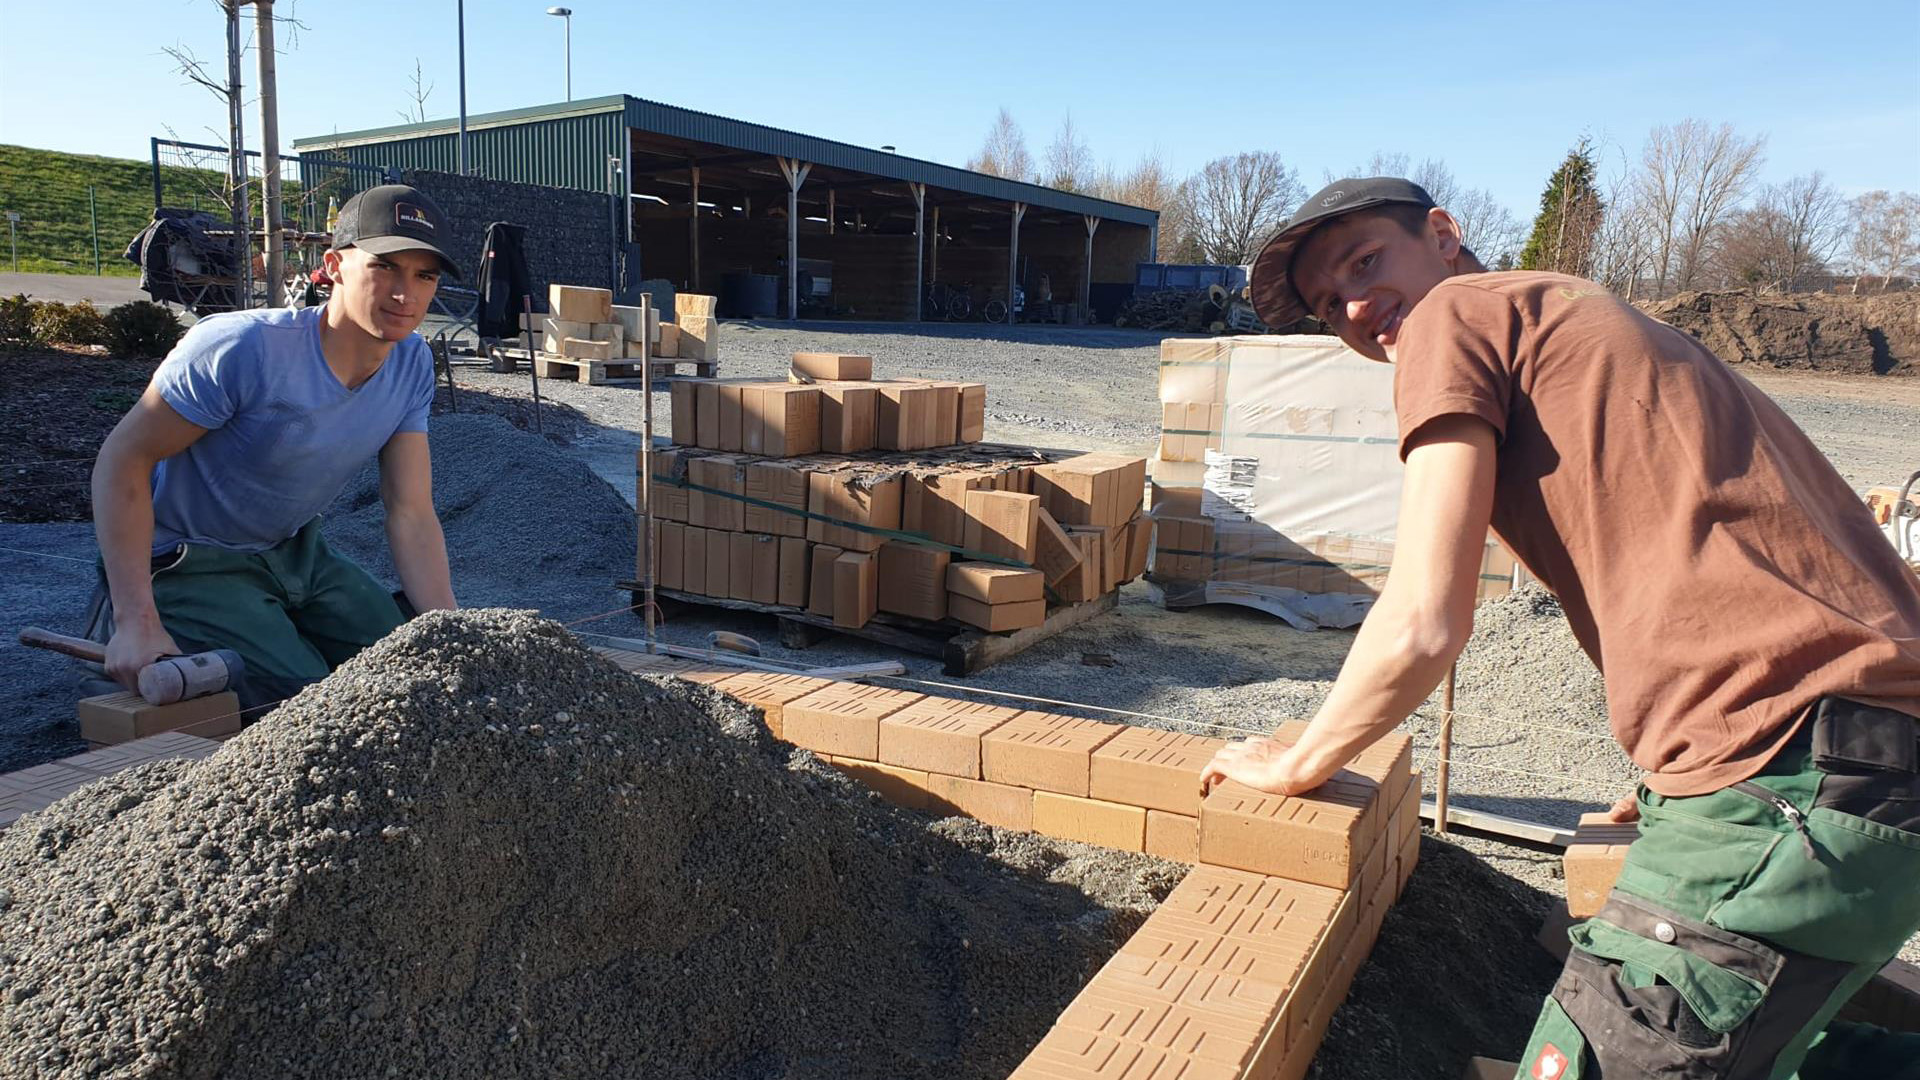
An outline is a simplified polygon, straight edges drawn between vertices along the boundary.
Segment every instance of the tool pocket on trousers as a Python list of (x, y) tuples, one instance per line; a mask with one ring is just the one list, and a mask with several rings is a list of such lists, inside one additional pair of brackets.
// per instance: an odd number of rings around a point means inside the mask
[(1903, 833), (1920, 835), (1920, 720), (1902, 713), (1829, 696), (1818, 703), (1812, 725), (1812, 763), (1823, 775), (1814, 806), (1891, 827)]
[(1601, 1074), (1684, 1080), (1725, 1080), (1766, 1074), (1743, 1065), (1756, 1017), (1783, 965), (1783, 955), (1761, 942), (1687, 918), (1636, 897), (1615, 892), (1598, 916), (1569, 931), (1574, 946), (1555, 994), (1572, 1021), (1588, 1034), (1606, 1033), (1592, 1049)]

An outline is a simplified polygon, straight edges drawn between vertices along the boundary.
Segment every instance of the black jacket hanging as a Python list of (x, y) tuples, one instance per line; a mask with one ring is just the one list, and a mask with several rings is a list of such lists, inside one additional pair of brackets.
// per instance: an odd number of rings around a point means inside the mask
[(480, 268), (478, 326), (479, 337), (491, 339), (509, 339), (521, 336), (519, 317), (523, 310), (523, 300), (532, 294), (531, 280), (525, 254), (525, 226), (503, 222), (493, 222), (488, 226)]

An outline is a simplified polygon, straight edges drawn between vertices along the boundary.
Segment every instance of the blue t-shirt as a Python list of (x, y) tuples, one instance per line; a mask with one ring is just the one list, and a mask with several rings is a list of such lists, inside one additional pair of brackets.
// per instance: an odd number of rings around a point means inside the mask
[(376, 373), (356, 390), (348, 390), (327, 365), (319, 338), (323, 308), (254, 310), (214, 315), (195, 324), (156, 371), (152, 386), (187, 421), (210, 430), (185, 451), (159, 463), (153, 476), (154, 554), (166, 551), (183, 541), (241, 551), (262, 551), (288, 539), (333, 501), (346, 484), (398, 432), (426, 432), (435, 386), (430, 349), (417, 333), (396, 344)]

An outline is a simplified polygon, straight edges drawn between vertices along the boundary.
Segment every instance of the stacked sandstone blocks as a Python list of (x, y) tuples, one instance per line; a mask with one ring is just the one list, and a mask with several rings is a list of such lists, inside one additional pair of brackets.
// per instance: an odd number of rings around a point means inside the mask
[[(714, 682), (715, 688), (763, 709), (774, 735), (809, 749), (898, 805), (1198, 864), (1187, 878), (1088, 984), (1014, 1075), (1022, 1080), (1087, 1080), (1112, 1077), (1293, 1078), (1304, 1076), (1331, 1018), (1417, 860), (1420, 788), (1407, 735), (1389, 735), (1322, 789), (1295, 798), (1270, 795), (1228, 782), (1201, 797), (1198, 770), (1223, 743), (1216, 739), (796, 675), (746, 674)], [(1306, 725), (1292, 722), (1276, 735), (1295, 740)]]
[(983, 444), (986, 386), (980, 383), (873, 378), (873, 358), (861, 354), (795, 353), (787, 382), (682, 378), (672, 383), (672, 446), (652, 453), (652, 478), (640, 495), (655, 522), (653, 580), (662, 588), (729, 601), (803, 609), (848, 628), (859, 628), (881, 612), (937, 624), (949, 620), (996, 633), (1041, 626), (1050, 607), (1097, 599), (1145, 572), (1151, 523), (1142, 513), (1145, 459)]
[(582, 286), (550, 284), (547, 315), (522, 316), (522, 328), (538, 333), (543, 354), (576, 362), (683, 359), (704, 362), (718, 361), (719, 339), (715, 297), (695, 294), (675, 295), (675, 322), (665, 322), (648, 306), (614, 305), (611, 290)]

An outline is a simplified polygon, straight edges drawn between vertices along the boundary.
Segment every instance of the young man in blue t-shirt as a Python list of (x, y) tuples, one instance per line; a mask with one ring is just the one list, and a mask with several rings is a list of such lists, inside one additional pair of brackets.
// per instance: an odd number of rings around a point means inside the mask
[(226, 647), (238, 651), (248, 668), (241, 703), (249, 708), (282, 699), (321, 677), (404, 621), (397, 600), (359, 566), (329, 550), (319, 531), (319, 514), (368, 460), (378, 455), (389, 545), (408, 601), (417, 610), (455, 608), (443, 535), (433, 507), (427, 423), (435, 386), (428, 345), (416, 334), (444, 273), (459, 273), (443, 249), (450, 227), (434, 201), (410, 186), (383, 185), (354, 196), (342, 210), (324, 266), (335, 286), (321, 308), (252, 310), (213, 316), (195, 324), (160, 367), (144, 394), (103, 443), (93, 476), (94, 521), (114, 617), (106, 664), (109, 676), (131, 688), (141, 667), (164, 655)]

